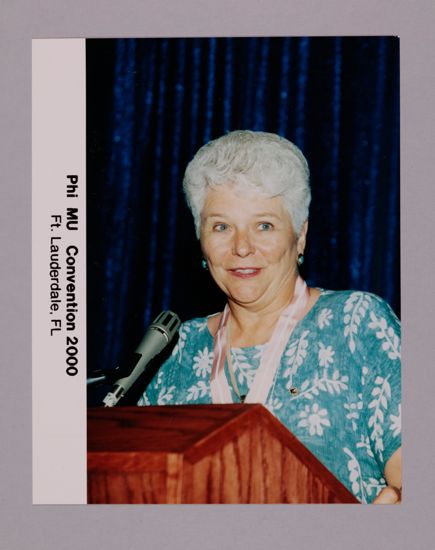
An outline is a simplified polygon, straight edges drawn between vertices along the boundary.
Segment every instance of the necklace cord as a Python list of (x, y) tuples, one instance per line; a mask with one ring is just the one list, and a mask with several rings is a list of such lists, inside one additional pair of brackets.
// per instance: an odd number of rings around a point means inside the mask
[[(258, 369), (244, 401), (251, 403), (265, 403), (280, 363), (283, 352), (296, 324), (304, 317), (309, 299), (309, 293), (308, 288), (304, 280), (298, 276), (293, 297), (290, 303), (282, 313), (275, 325), (270, 341), (263, 351)], [(226, 305), (214, 341), (213, 363), (210, 382), (210, 388), (213, 403), (233, 403), (233, 397), (225, 373), (225, 358), (227, 363), (231, 381), (236, 394), (241, 399), (232, 368), (230, 353), (230, 345), (227, 328), (231, 312), (227, 303)]]

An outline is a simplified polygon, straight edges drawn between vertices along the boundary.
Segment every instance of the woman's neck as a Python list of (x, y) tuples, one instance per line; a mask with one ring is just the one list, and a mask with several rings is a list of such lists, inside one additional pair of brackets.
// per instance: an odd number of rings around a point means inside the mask
[[(293, 293), (287, 300), (272, 304), (269, 307), (260, 309), (251, 309), (228, 301), (231, 312), (229, 321), (231, 338), (230, 347), (245, 347), (263, 344), (268, 342), (281, 315), (290, 303), (293, 297)], [(303, 316), (307, 314), (316, 302), (320, 294), (319, 289), (315, 288), (308, 289), (310, 296), (306, 307)]]
[(287, 306), (289, 302), (264, 309), (252, 309), (229, 302), (229, 306), (231, 315), (228, 321), (231, 335), (230, 347), (244, 347), (262, 344), (266, 343), (269, 339), (280, 316)]
[[(243, 304), (239, 304), (230, 300), (228, 302), (231, 313), (229, 321), (230, 325), (230, 347), (245, 347), (263, 344), (268, 342), (272, 334), (276, 324), (283, 311), (289, 304), (293, 297), (294, 290), (286, 298), (280, 301), (276, 301), (264, 307), (254, 306), (249, 307)], [(320, 290), (317, 288), (309, 288), (309, 298), (308, 303), (303, 314), (304, 317), (315, 304), (320, 295)], [(208, 320), (209, 333), (215, 338), (221, 319), (222, 313), (211, 316)]]

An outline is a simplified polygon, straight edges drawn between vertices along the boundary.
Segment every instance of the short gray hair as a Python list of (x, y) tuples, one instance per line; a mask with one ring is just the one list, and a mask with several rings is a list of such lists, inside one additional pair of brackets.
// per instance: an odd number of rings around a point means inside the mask
[(186, 168), (183, 183), (183, 187), (188, 205), (194, 217), (196, 233), (199, 239), (200, 227), (200, 217), (208, 190), (225, 183), (232, 183), (238, 186), (256, 190), (269, 197), (282, 196), (293, 225), (294, 231), (298, 235), (307, 217), (311, 196), (309, 181), (309, 169), (306, 159), (298, 147), (286, 139), (275, 134), (245, 130), (236, 130), (210, 142), (200, 148)]

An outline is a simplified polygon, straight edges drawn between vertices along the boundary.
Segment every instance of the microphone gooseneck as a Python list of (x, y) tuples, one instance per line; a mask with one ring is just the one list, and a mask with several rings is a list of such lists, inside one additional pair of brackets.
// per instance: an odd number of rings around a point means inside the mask
[(157, 317), (150, 326), (133, 354), (132, 360), (130, 366), (130, 373), (119, 379), (115, 382), (113, 390), (109, 392), (103, 400), (104, 406), (109, 407), (115, 406), (134, 384), (141, 374), (145, 372), (147, 366), (153, 358), (163, 350), (171, 341), (177, 332), (180, 325), (180, 320), (176, 314), (171, 311), (162, 311)]

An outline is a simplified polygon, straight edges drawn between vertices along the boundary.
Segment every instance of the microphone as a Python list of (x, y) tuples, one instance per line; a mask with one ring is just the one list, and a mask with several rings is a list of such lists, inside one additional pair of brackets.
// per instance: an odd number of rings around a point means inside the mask
[(171, 311), (162, 311), (149, 327), (134, 353), (133, 353), (131, 362), (128, 366), (130, 372), (115, 382), (114, 389), (106, 395), (103, 401), (105, 407), (114, 407), (118, 402), (127, 392), (145, 370), (149, 362), (169, 344), (175, 335), (180, 325), (180, 320), (176, 314)]

